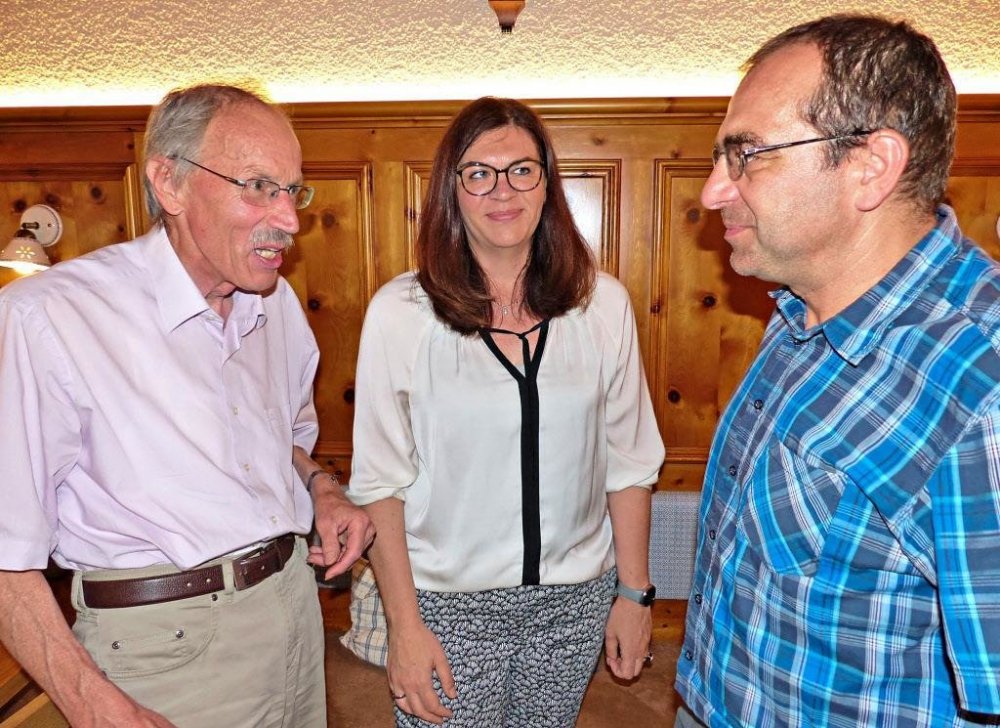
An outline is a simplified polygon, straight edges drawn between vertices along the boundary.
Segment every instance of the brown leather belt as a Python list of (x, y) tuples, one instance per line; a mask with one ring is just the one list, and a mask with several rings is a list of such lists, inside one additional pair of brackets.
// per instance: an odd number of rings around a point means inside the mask
[[(82, 581), (83, 598), (87, 608), (120, 608), (158, 603), (199, 596), (219, 591), (224, 588), (223, 565), (219, 564), (176, 573), (150, 577), (103, 581)], [(253, 551), (242, 555), (232, 561), (234, 586), (237, 591), (249, 588), (282, 570), (294, 551), (295, 536), (291, 534), (286, 534)]]

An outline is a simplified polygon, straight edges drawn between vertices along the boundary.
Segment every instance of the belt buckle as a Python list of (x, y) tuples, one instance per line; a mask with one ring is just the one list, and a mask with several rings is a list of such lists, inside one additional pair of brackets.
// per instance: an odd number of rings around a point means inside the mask
[(253, 586), (262, 581), (279, 570), (280, 558), (276, 541), (272, 540), (259, 548), (244, 555), (234, 562), (234, 585), (237, 592)]

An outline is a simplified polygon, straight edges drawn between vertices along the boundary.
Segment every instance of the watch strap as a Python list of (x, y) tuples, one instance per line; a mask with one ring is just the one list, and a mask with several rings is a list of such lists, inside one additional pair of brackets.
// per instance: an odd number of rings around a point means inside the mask
[(655, 598), (655, 586), (651, 584), (642, 589), (637, 589), (631, 588), (618, 581), (616, 590), (618, 595), (643, 606), (651, 606)]

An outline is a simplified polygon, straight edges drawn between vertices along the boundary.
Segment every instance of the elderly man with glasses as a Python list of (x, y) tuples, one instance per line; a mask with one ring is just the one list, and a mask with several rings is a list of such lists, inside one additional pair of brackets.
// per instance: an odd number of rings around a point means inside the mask
[[(313, 189), (302, 184), (301, 151), (288, 120), (279, 110), (242, 88), (206, 85), (172, 92), (152, 111), (146, 134), (146, 201), (155, 225), (149, 233), (131, 242), (106, 247), (0, 291), (0, 470), (4, 507), (0, 513), (0, 638), (75, 726), (325, 726), (324, 638), (312, 563), (329, 577), (348, 568), (374, 536), (369, 519), (308, 456), (318, 434), (311, 390), (319, 353), (298, 301), (278, 270), (298, 228), (297, 209), (309, 205)], [(49, 557), (74, 572), (72, 600), (78, 616), (70, 632), (41, 573)], [(321, 546), (305, 545), (314, 519)]]
[(1000, 268), (961, 233), (953, 211), (942, 203), (954, 149), (956, 102), (953, 84), (933, 42), (904, 23), (868, 16), (833, 16), (793, 28), (768, 41), (752, 58), (718, 133), (712, 171), (701, 195), (705, 207), (720, 211), (735, 272), (777, 283), (776, 307), (756, 358), (720, 420), (706, 470), (695, 571), (676, 685), (686, 705), (678, 714), (679, 726), (968, 726), (997, 723), (1000, 712), (1000, 561), (995, 556), (1000, 526)]

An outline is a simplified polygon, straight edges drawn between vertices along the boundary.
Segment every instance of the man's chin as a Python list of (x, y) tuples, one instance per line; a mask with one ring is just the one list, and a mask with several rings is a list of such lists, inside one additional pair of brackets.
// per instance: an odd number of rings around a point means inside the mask
[(734, 272), (742, 276), (747, 277), (761, 278), (763, 272), (759, 263), (753, 256), (738, 251), (734, 249), (730, 256), (730, 265)]
[(249, 276), (236, 287), (244, 293), (259, 294), (266, 294), (272, 292), (276, 285), (279, 275), (277, 271), (261, 271)]

